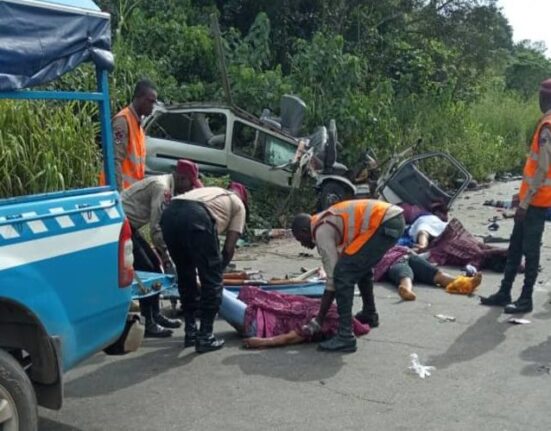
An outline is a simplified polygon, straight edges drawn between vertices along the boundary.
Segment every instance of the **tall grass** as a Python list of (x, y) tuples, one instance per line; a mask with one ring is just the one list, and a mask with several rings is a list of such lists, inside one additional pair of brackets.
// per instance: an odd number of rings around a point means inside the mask
[(99, 129), (97, 121), (97, 108), (93, 103), (40, 101), (0, 101), (0, 173), (2, 180), (0, 184), (0, 198), (54, 191), (90, 186), (97, 183), (97, 176), (100, 164), (100, 153), (96, 139)]
[(489, 90), (473, 102), (458, 102), (444, 98), (413, 98), (405, 102), (396, 110), (403, 138), (407, 142), (406, 136), (413, 133), (424, 139), (424, 150), (442, 150), (448, 152), (461, 161), (476, 179), (483, 180), (492, 174), (510, 172), (519, 172), (524, 162), (527, 146), (535, 124), (540, 115), (537, 100), (524, 100), (503, 90)]

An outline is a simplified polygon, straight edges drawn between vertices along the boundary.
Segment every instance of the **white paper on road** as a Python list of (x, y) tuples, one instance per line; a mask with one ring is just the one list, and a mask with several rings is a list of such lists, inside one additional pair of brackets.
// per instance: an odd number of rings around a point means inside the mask
[(411, 365), (409, 366), (409, 370), (411, 370), (416, 373), (419, 377), (423, 379), (431, 375), (431, 371), (436, 369), (435, 368), (434, 366), (429, 366), (423, 365), (420, 363), (418, 355), (415, 353), (411, 353), (413, 354), (410, 354)]

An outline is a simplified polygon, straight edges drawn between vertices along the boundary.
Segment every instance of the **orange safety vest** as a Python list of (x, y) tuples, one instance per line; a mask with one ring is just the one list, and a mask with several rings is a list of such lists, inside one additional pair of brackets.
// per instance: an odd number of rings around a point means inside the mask
[[(145, 159), (146, 155), (145, 138), (145, 134), (143, 129), (135, 114), (131, 111), (129, 107), (126, 107), (117, 114), (114, 118), (120, 117), (124, 117), (128, 125), (128, 142), (126, 150), (126, 157), (122, 161), (121, 165), (122, 173), (122, 186), (123, 190), (131, 186), (132, 184), (145, 178)], [(100, 185), (106, 185), (104, 171), (100, 172)]]
[(370, 239), (381, 224), (387, 211), (392, 205), (382, 201), (368, 199), (344, 201), (332, 206), (325, 211), (312, 216), (311, 223), (312, 236), (315, 242), (316, 229), (325, 223), (324, 218), (330, 215), (335, 215), (341, 217), (343, 224), (343, 236), (338, 248), (348, 255), (352, 255), (359, 251), (362, 246)]
[[(538, 167), (538, 161), (540, 152), (539, 141), (540, 132), (543, 126), (551, 127), (551, 114), (548, 114), (541, 119), (533, 135), (531, 145), (530, 153), (524, 166), (523, 177), (519, 193), (519, 197), (521, 202), (525, 197), (534, 178)], [(551, 207), (551, 165), (550, 165), (543, 183), (536, 192), (531, 201), (530, 205), (538, 207)]]

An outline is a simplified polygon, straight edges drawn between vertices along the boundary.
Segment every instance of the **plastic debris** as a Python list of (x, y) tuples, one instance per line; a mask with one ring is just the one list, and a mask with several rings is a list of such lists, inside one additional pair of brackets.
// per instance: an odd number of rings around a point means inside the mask
[(519, 318), (510, 318), (508, 321), (509, 323), (521, 325), (528, 324), (532, 323), (531, 322), (530, 320)]
[(415, 352), (410, 355), (411, 364), (408, 369), (416, 373), (419, 377), (423, 379), (431, 375), (431, 371), (437, 369), (433, 366), (427, 366), (420, 363), (418, 355)]
[(478, 271), (476, 267), (475, 266), (471, 264), (467, 264), (464, 269), (465, 273), (466, 276), (471, 277), (475, 275)]
[(497, 216), (490, 219), (488, 220), (490, 223), (487, 228), (491, 231), (497, 231), (499, 228), (500, 227), (498, 223), (497, 222), (498, 218)]
[(442, 322), (455, 322), (456, 320), (456, 318), (452, 316), (441, 314), (437, 314), (433, 316), (435, 317)]

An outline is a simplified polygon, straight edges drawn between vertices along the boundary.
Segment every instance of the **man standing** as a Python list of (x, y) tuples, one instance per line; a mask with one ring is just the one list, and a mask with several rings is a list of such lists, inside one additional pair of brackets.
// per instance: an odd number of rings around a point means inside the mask
[[(145, 79), (139, 81), (135, 87), (132, 102), (126, 107), (116, 114), (112, 123), (115, 148), (115, 173), (118, 191), (122, 191), (136, 182), (142, 180), (145, 176), (145, 158), (146, 154), (145, 139), (145, 134), (141, 124), (142, 118), (150, 115), (157, 100), (157, 90), (151, 81)], [(105, 179), (102, 171), (100, 178), (100, 184), (105, 185)]]
[[(232, 259), (237, 241), (244, 229), (246, 219), (248, 196), (246, 189), (240, 184), (232, 183), (229, 190), (217, 187), (205, 187), (174, 197), (162, 216), (161, 227), (169, 252), (175, 264), (178, 276), (178, 283), (185, 320), (185, 347), (195, 345), (196, 352), (201, 353), (221, 349), (225, 341), (216, 338), (213, 334), (213, 324), (221, 302), (223, 283), (223, 271)], [(225, 233), (226, 238), (222, 253), (220, 251), (218, 235)], [(194, 315), (198, 309), (201, 313), (201, 324), (198, 331)], [(197, 272), (201, 283), (200, 294), (197, 282)]]
[[(497, 306), (505, 306), (504, 312), (510, 314), (531, 312), (533, 308), (532, 297), (533, 288), (536, 281), (539, 266), (541, 242), (544, 229), (546, 210), (551, 207), (551, 79), (547, 79), (540, 84), (539, 96), (540, 106), (543, 116), (539, 121), (531, 141), (530, 153), (525, 164), (519, 195), (520, 203), (515, 215), (513, 231), (511, 237), (504, 274), (500, 288), (497, 293), (481, 299), (482, 305)], [(520, 296), (515, 302), (511, 303), (511, 291), (523, 254), (525, 258), (525, 273), (524, 282)]]
[(357, 319), (374, 327), (378, 326), (378, 316), (375, 305), (373, 291), (373, 267), (396, 242), (403, 232), (405, 224), (401, 208), (382, 201), (365, 199), (340, 202), (326, 210), (313, 216), (302, 214), (295, 216), (292, 226), (293, 235), (304, 247), (311, 248), (317, 247), (320, 254), (327, 277), (327, 281), (318, 316), (306, 326), (313, 333), (318, 331), (335, 296), (339, 318), (339, 329), (336, 336), (320, 344), (320, 350), (349, 352), (356, 351), (356, 341), (352, 326), (352, 309), (355, 284), (358, 284), (363, 304), (362, 311), (356, 315)]
[[(198, 169), (195, 163), (185, 160), (178, 160), (174, 174), (152, 176), (135, 183), (121, 194), (123, 208), (132, 228), (132, 235), (134, 262), (134, 269), (152, 272), (162, 272), (170, 268), (172, 264), (160, 227), (161, 214), (173, 196), (203, 186), (198, 177)], [(181, 326), (181, 321), (167, 318), (160, 313), (159, 294), (140, 299), (140, 310), (146, 321), (145, 336), (150, 337), (169, 337), (173, 332), (165, 328), (177, 328)], [(161, 260), (138, 230), (149, 223), (152, 242), (161, 255)]]

